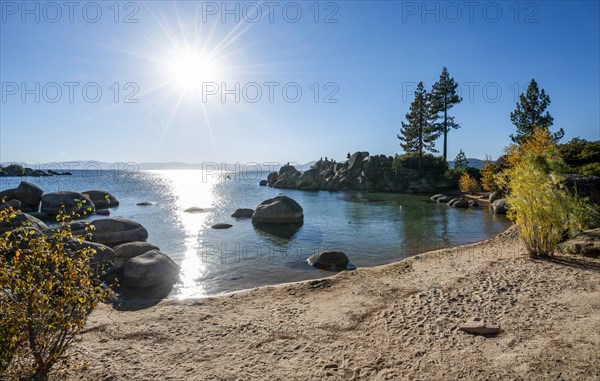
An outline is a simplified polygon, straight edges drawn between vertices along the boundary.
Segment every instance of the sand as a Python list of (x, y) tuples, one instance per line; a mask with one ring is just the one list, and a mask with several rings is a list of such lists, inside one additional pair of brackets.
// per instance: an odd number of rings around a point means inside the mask
[[(432, 252), (389, 265), (340, 273), (329, 278), (260, 288), (219, 297), (183, 302), (165, 301), (144, 310), (122, 312), (104, 304), (92, 313), (85, 332), (70, 352), (77, 369), (55, 371), (53, 379), (84, 380), (463, 380), (600, 380), (600, 259), (562, 255), (550, 260), (531, 260), (518, 240), (514, 227), (494, 238), (480, 243)], [(501, 333), (493, 337), (475, 336), (462, 332), (458, 327), (473, 316), (501, 326)]]

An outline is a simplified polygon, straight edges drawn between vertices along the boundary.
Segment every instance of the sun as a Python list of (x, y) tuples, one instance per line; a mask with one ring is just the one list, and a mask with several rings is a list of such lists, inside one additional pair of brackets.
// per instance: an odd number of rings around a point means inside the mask
[(165, 62), (165, 68), (168, 81), (177, 87), (185, 89), (198, 89), (208, 82), (218, 82), (221, 76), (216, 58), (205, 52), (188, 48), (184, 48), (171, 52)]

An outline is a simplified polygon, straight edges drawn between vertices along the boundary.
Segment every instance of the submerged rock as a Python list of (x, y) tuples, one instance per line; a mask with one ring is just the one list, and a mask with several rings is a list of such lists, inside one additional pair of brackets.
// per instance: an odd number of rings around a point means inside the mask
[(140, 202), (135, 205), (140, 206), (149, 206), (154, 205), (154, 203), (150, 202)]
[(260, 180), (259, 185), (262, 186), (266, 186), (268, 185), (268, 181), (266, 180)]
[(287, 196), (281, 195), (264, 201), (256, 207), (254, 214), (252, 216), (253, 223), (268, 224), (293, 223), (303, 223), (303, 208), (295, 201)]
[(200, 213), (206, 211), (202, 208), (198, 207), (192, 207), (185, 209), (184, 212), (189, 213)]
[(212, 229), (227, 229), (232, 227), (234, 225), (223, 223), (218, 223), (211, 226)]
[(239, 208), (241, 209), (237, 209), (231, 216), (231, 217), (238, 218), (251, 218), (254, 212), (254, 210), (253, 209), (245, 208)]
[(337, 271), (344, 270), (347, 266), (349, 262), (348, 258), (345, 253), (337, 251), (321, 251), (310, 256), (306, 261), (311, 265), (321, 269), (333, 271)]

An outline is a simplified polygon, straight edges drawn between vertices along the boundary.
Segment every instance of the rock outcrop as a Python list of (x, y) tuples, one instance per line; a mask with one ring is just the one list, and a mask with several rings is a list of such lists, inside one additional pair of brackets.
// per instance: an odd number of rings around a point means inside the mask
[(445, 179), (437, 178), (435, 174), (426, 171), (420, 175), (417, 170), (398, 168), (395, 172), (392, 168), (393, 157), (382, 155), (371, 155), (367, 152), (356, 152), (345, 162), (337, 162), (333, 160), (323, 159), (318, 161), (307, 170), (302, 173), (288, 164), (282, 166), (279, 172), (272, 172), (267, 176), (267, 185), (277, 188), (294, 189), (309, 191), (323, 190), (332, 191), (362, 190), (367, 191), (390, 192), (422, 193), (445, 189), (449, 187)]
[(122, 280), (124, 285), (128, 287), (139, 288), (146, 288), (175, 282), (179, 274), (179, 266), (169, 257), (165, 254), (157, 250), (151, 250), (128, 260), (124, 268)]
[(119, 201), (114, 195), (109, 192), (100, 190), (90, 190), (82, 192), (82, 193), (89, 197), (94, 204), (97, 209), (102, 209), (113, 208), (119, 206)]
[(77, 211), (81, 212), (81, 214), (90, 214), (95, 212), (95, 206), (91, 199), (82, 193), (69, 191), (62, 191), (58, 192), (47, 193), (42, 196), (41, 201), (41, 212), (51, 215), (58, 215), (64, 207), (64, 211), (68, 214)]
[(74, 234), (83, 235), (90, 233), (91, 237), (89, 241), (103, 244), (110, 247), (114, 247), (121, 244), (146, 240), (148, 236), (148, 232), (142, 225), (135, 221), (123, 218), (108, 218), (91, 221), (89, 224), (94, 228), (90, 231), (85, 231), (85, 224), (81, 223), (72, 223), (71, 227)]

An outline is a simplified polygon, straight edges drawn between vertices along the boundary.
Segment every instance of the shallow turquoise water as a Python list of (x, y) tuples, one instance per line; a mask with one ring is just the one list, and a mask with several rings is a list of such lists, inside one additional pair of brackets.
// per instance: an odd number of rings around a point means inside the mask
[[(182, 267), (181, 279), (170, 296), (174, 298), (199, 297), (271, 284), (321, 277), (329, 274), (306, 264), (306, 258), (316, 251), (324, 248), (342, 250), (349, 256), (352, 265), (358, 267), (373, 266), (393, 262), (420, 252), (478, 241), (491, 237), (506, 229), (510, 223), (504, 216), (496, 216), (486, 208), (462, 210), (431, 202), (427, 196), (391, 194), (311, 192), (276, 189), (258, 186), (258, 182), (265, 174), (251, 173), (244, 175), (229, 174), (205, 175), (200, 171), (147, 171), (127, 172), (99, 171), (75, 172), (74, 176), (25, 179), (41, 186), (45, 191), (102, 189), (112, 192), (120, 201), (120, 206), (111, 210), (111, 217), (125, 217), (139, 222), (149, 230), (148, 241), (158, 246)], [(278, 194), (285, 194), (297, 201), (304, 209), (305, 223), (290, 239), (280, 238), (254, 228), (249, 219), (237, 220), (229, 216), (238, 208), (253, 208), (262, 201)], [(21, 178), (0, 178), (0, 189), (16, 187)], [(214, 230), (209, 227), (218, 222), (230, 223), (234, 227), (224, 230)], [(206, 212), (193, 214), (182, 212), (192, 206), (204, 208)], [(136, 206), (141, 201), (154, 202), (153, 206)]]

